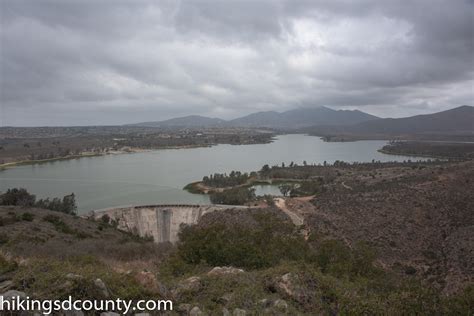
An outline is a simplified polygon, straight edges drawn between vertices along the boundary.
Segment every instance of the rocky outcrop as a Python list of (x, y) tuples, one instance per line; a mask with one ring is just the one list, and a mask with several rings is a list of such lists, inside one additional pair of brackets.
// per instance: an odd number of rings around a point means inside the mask
[(300, 303), (304, 303), (307, 299), (307, 293), (299, 280), (297, 275), (293, 273), (287, 273), (282, 276), (276, 280), (275, 285), (276, 290), (280, 293)]
[(219, 276), (233, 274), (243, 273), (245, 271), (243, 270), (238, 268), (230, 267), (215, 267), (206, 274), (209, 276)]

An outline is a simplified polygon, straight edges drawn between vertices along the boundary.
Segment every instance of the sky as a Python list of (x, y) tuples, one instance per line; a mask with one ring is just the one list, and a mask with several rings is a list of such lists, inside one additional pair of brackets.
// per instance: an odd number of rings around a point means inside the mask
[(441, 111), (462, 105), (474, 105), (474, 0), (414, 0), (410, 1), (370, 0), (266, 0), (230, 1), (206, 0), (197, 1), (99, 0), (0, 0), (0, 126), (89, 125), (108, 125), (160, 120), (192, 114), (230, 119), (259, 111), (282, 111), (302, 107), (327, 106), (334, 109), (357, 109), (382, 117), (400, 117)]

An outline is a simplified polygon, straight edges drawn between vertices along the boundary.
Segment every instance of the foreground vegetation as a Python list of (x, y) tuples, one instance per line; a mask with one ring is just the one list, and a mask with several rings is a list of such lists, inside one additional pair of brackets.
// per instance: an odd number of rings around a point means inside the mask
[[(60, 213), (36, 209), (27, 209), (34, 217), (33, 221), (21, 220), (0, 226), (0, 233), (10, 232), (0, 247), (0, 273), (3, 279), (11, 280), (9, 287), (24, 292), (33, 297), (45, 299), (74, 297), (80, 299), (118, 298), (134, 300), (152, 298), (172, 299), (175, 307), (172, 314), (187, 315), (191, 309), (216, 316), (228, 311), (236, 313), (282, 315), (333, 315), (337, 314), (408, 315), (470, 315), (474, 307), (472, 286), (448, 296), (422, 282), (419, 277), (408, 273), (400, 277), (379, 267), (376, 251), (366, 243), (358, 243), (350, 247), (345, 242), (319, 234), (311, 234), (307, 240), (284, 214), (275, 209), (230, 210), (205, 215), (198, 225), (184, 227), (180, 234), (181, 241), (176, 245), (158, 245), (117, 230), (101, 221), (95, 222)], [(21, 219), (26, 209), (15, 207), (0, 207), (0, 217), (8, 217), (10, 213)], [(73, 234), (58, 227), (47, 219), (56, 214), (63, 224), (82, 234)], [(27, 256), (27, 261), (16, 260)], [(30, 236), (21, 232), (31, 231)], [(27, 246), (34, 240), (35, 246)]]
[(12, 206), (33, 207), (41, 208), (63, 213), (68, 214), (75, 215), (77, 212), (77, 207), (74, 193), (64, 196), (62, 199), (58, 198), (49, 199), (51, 198), (41, 199), (37, 200), (35, 195), (29, 193), (26, 189), (22, 188), (13, 188), (8, 190), (4, 193), (0, 195), (0, 205)]
[[(418, 278), (408, 275), (401, 278), (383, 270), (376, 264), (376, 254), (370, 246), (361, 242), (350, 249), (343, 241), (312, 235), (307, 242), (289, 221), (272, 210), (244, 214), (230, 211), (217, 222), (212, 213), (198, 225), (185, 228), (181, 233), (181, 240), (176, 251), (160, 270), (160, 275), (171, 284), (181, 277), (187, 279), (192, 275), (201, 275), (199, 285), (178, 293), (180, 299), (203, 307), (205, 311), (239, 308), (249, 309), (258, 314), (264, 312), (278, 314), (283, 312), (289, 314), (301, 313), (330, 315), (335, 314), (423, 315), (446, 314), (469, 314), (474, 307), (472, 286), (455, 296), (445, 297), (439, 291), (422, 284)], [(214, 266), (230, 266), (242, 268), (245, 272), (228, 273), (218, 277), (204, 273)], [(281, 300), (285, 300), (286, 308), (281, 305)]]
[[(263, 167), (258, 176), (268, 180), (292, 179), (302, 184), (308, 183), (305, 194), (316, 187), (316, 198), (279, 198), (276, 204), (268, 195), (264, 201), (254, 197), (260, 208), (226, 210), (205, 214), (196, 225), (182, 227), (178, 244), (154, 244), (150, 239), (117, 230), (113, 219), (105, 218), (95, 221), (30, 206), (30, 198), (19, 190), (9, 192), (18, 205), (0, 206), (0, 263), (1, 291), (15, 289), (34, 297), (60, 298), (70, 295), (79, 298), (164, 298), (173, 300), (175, 315), (204, 314), (268, 315), (472, 315), (474, 311), (474, 295), (472, 263), (473, 219), (472, 179), (474, 175), (473, 161), (453, 162), (443, 161), (392, 163), (375, 162), (366, 164), (302, 165)], [(303, 217), (302, 226), (295, 226), (281, 209), (283, 200), (287, 211)]]

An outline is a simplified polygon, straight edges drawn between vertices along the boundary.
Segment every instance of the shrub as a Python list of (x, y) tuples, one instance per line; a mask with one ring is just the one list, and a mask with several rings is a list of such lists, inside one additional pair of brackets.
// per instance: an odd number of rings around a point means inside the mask
[(237, 205), (241, 205), (253, 200), (256, 198), (255, 189), (251, 188), (234, 188), (232, 189), (225, 190), (222, 192), (217, 192), (210, 195), (211, 202), (215, 204)]
[(25, 214), (24, 212), (21, 216), (21, 219), (24, 221), (31, 221), (29, 222), (33, 221), (34, 217), (34, 215), (30, 213), (26, 212)]
[(256, 214), (254, 217), (257, 223), (256, 227), (246, 227), (242, 225), (227, 225), (216, 223), (206, 227), (194, 226), (187, 226), (182, 229), (179, 236), (180, 241), (177, 254), (185, 263), (197, 265), (203, 262), (215, 266), (224, 266), (228, 265), (250, 269), (257, 269), (272, 266), (283, 260), (302, 260), (309, 256), (309, 247), (301, 236), (294, 229), (292, 224), (265, 214), (265, 215)]
[(49, 198), (43, 199), (36, 201), (36, 196), (29, 193), (26, 189), (22, 188), (15, 188), (11, 189), (8, 189), (6, 193), (0, 195), (0, 205), (9, 205), (29, 207), (35, 207), (47, 209), (68, 214), (75, 215), (77, 212), (77, 206), (74, 193), (64, 196), (62, 200), (59, 198), (55, 198), (51, 200)]
[(0, 245), (8, 243), (9, 239), (9, 236), (5, 233), (1, 232), (0, 235)]
[(35, 195), (29, 194), (27, 190), (23, 188), (11, 188), (13, 189), (8, 189), (6, 193), (0, 195), (0, 205), (7, 205), (28, 206), (33, 206), (35, 203), (36, 199)]
[(43, 220), (48, 222), (54, 225), (55, 229), (59, 232), (66, 234), (75, 235), (77, 238), (82, 239), (90, 237), (87, 233), (72, 228), (63, 221), (59, 216), (50, 214), (43, 217)]
[(17, 266), (16, 262), (9, 260), (2, 255), (0, 253), (0, 275), (16, 270), (18, 266)]

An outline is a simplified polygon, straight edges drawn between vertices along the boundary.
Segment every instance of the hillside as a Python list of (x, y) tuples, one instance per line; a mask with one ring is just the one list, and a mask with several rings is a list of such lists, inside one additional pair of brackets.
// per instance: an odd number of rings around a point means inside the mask
[(262, 112), (251, 114), (247, 116), (229, 121), (229, 124), (236, 126), (257, 127), (283, 128), (290, 129), (295, 129), (315, 125), (349, 125), (372, 120), (377, 119), (377, 117), (371, 115), (357, 110), (335, 110), (325, 107), (317, 107), (315, 108), (300, 108), (280, 113), (276, 112)]
[(190, 116), (176, 118), (164, 121), (146, 122), (134, 124), (135, 126), (158, 127), (253, 127), (263, 127), (279, 129), (293, 129), (315, 125), (342, 125), (355, 124), (378, 118), (369, 114), (356, 110), (335, 110), (325, 107), (317, 107), (315, 108), (301, 108), (287, 111), (281, 113), (273, 111), (259, 112), (235, 119), (227, 121), (216, 118), (212, 118), (194, 115)]
[(168, 120), (162, 121), (155, 121), (145, 122), (134, 124), (134, 126), (153, 127), (213, 127), (222, 126), (226, 121), (218, 118), (212, 118), (196, 115), (191, 115), (189, 116), (174, 118)]
[(379, 138), (384, 139), (398, 136), (403, 137), (411, 135), (429, 135), (435, 137), (440, 135), (451, 136), (458, 136), (462, 135), (469, 136), (474, 136), (474, 107), (465, 105), (449, 110), (430, 114), (401, 118), (394, 118), (378, 119), (347, 126), (316, 126), (306, 129), (312, 134), (322, 136), (349, 136), (364, 138)]
[[(356, 315), (369, 313), (380, 315), (469, 315), (472, 310), (473, 240), (471, 211), (473, 206), (471, 195), (474, 164), (469, 161), (456, 163), (440, 162), (399, 164), (395, 163), (339, 164), (332, 166), (313, 166), (271, 167), (267, 176), (280, 178), (283, 173), (295, 178), (305, 179), (314, 178), (323, 186), (315, 198), (280, 198), (276, 204), (266, 199), (253, 208), (243, 210), (229, 209), (204, 215), (195, 226), (182, 226), (178, 245), (154, 244), (149, 239), (116, 230), (112, 218), (102, 218), (97, 221), (31, 207), (0, 206), (0, 294), (13, 289), (35, 298), (56, 298), (72, 296), (77, 299), (171, 299), (174, 305), (172, 315), (222, 314), (227, 315)], [(293, 222), (289, 213), (303, 218), (303, 225)]]

